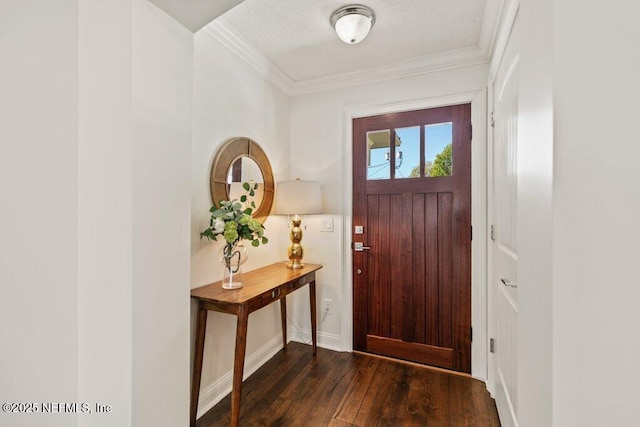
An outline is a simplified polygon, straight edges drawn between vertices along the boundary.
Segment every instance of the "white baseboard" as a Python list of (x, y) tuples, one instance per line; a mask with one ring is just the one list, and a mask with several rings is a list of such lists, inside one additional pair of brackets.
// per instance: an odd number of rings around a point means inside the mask
[[(340, 335), (333, 334), (322, 332), (317, 332), (317, 345), (323, 348), (340, 352), (343, 351), (341, 347), (342, 341)], [(311, 331), (307, 329), (298, 330), (295, 328), (290, 328), (288, 332), (289, 340), (306, 344), (310, 344), (312, 340), (311, 337)]]
[[(223, 375), (215, 382), (201, 392), (199, 397), (197, 417), (200, 417), (224, 398), (232, 389), (232, 381), (233, 369)], [(245, 361), (243, 381), (256, 371), (277, 353), (282, 349), (282, 335), (278, 334), (255, 352), (247, 357)]]
[(495, 393), (493, 396), (495, 400), (501, 424), (504, 427), (518, 427), (518, 423), (514, 408), (508, 393), (506, 383), (502, 374), (498, 371), (498, 383), (496, 387)]

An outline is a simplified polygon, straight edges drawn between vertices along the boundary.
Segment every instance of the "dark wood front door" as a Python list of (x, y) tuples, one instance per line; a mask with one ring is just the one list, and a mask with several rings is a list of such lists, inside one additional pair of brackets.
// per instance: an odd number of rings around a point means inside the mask
[(471, 369), (471, 119), (470, 104), (353, 119), (353, 219), (354, 349), (470, 373)]

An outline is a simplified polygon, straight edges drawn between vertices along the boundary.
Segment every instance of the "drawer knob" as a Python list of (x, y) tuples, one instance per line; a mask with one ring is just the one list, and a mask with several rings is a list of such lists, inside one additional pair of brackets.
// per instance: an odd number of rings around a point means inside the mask
[(271, 298), (277, 298), (280, 294), (280, 289), (276, 289), (271, 292)]

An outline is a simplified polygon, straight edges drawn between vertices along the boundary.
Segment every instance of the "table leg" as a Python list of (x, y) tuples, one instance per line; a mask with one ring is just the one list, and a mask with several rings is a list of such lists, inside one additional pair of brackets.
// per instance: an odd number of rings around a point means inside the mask
[(231, 426), (236, 427), (239, 423), (242, 386), (243, 373), (245, 357), (248, 319), (248, 306), (241, 305), (238, 312), (235, 354), (231, 403)]
[(280, 299), (281, 319), (282, 328), (283, 344), (283, 348), (286, 349), (287, 345), (287, 324), (286, 311), (287, 313), (286, 306), (286, 296), (284, 296), (284, 297)]
[(196, 424), (197, 410), (201, 380), (203, 358), (205, 337), (207, 317), (207, 310), (202, 307), (201, 303), (198, 303), (198, 307), (196, 329), (195, 339), (194, 358), (191, 395), (190, 412), (190, 426), (195, 427)]
[(316, 285), (315, 281), (309, 282), (310, 301), (311, 323), (312, 344), (313, 350), (313, 355), (315, 355), (317, 351), (317, 324), (316, 301)]

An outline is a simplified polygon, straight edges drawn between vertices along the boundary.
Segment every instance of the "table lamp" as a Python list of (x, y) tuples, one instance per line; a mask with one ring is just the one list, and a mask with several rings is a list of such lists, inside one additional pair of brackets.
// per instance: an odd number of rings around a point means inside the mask
[(274, 214), (287, 215), (292, 215), (290, 236), (291, 244), (288, 250), (288, 257), (289, 259), (288, 268), (298, 269), (304, 266), (302, 262), (303, 256), (303, 248), (301, 244), (302, 236), (301, 219), (299, 215), (317, 214), (322, 213), (321, 191), (319, 182), (313, 181), (303, 181), (298, 179), (294, 181), (284, 181), (277, 183), (275, 194), (275, 205)]

